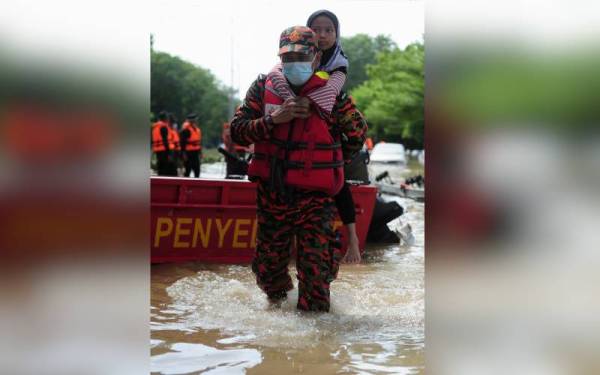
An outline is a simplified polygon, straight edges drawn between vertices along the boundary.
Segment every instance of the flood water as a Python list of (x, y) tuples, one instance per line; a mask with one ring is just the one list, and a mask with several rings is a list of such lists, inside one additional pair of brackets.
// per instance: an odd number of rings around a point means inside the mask
[[(331, 311), (327, 313), (303, 313), (296, 310), (297, 288), (288, 294), (288, 298), (280, 308), (270, 308), (264, 295), (256, 285), (250, 266), (226, 265), (209, 265), (191, 263), (152, 265), (151, 273), (151, 372), (165, 374), (286, 374), (290, 373), (329, 374), (424, 374), (424, 204), (407, 199), (385, 196), (386, 200), (396, 200), (406, 209), (401, 221), (411, 223), (415, 240), (413, 245), (367, 245), (363, 262), (358, 265), (342, 265), (337, 280), (331, 284)], [(416, 164), (409, 162), (409, 169), (385, 167), (393, 178), (421, 172)], [(218, 173), (225, 168), (216, 164), (203, 166), (203, 174)], [(291, 265), (291, 274), (295, 280), (295, 268)]]

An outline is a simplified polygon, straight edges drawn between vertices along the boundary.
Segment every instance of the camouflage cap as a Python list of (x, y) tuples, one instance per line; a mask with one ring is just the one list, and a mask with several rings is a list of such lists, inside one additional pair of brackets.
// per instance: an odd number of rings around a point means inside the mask
[(290, 52), (301, 52), (306, 54), (318, 51), (318, 39), (316, 34), (310, 28), (303, 26), (296, 26), (285, 29), (280, 35), (279, 48), (279, 55)]

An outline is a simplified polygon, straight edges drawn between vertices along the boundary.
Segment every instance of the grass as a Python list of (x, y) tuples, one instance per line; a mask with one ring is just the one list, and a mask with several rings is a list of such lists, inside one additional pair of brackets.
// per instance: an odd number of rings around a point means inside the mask
[(203, 154), (202, 163), (212, 163), (222, 161), (224, 160), (223, 156), (218, 152), (216, 148), (203, 148), (202, 153)]

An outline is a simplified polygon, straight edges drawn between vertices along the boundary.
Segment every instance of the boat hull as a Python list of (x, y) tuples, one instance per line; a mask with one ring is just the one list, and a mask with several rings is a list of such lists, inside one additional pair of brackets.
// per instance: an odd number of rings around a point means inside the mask
[[(165, 177), (151, 177), (151, 263), (194, 261), (210, 263), (245, 264), (252, 262), (256, 241), (256, 184), (248, 181), (217, 179), (200, 179)], [(356, 225), (360, 248), (364, 249), (366, 238), (374, 207), (377, 190), (375, 186), (351, 186), (356, 210)], [(346, 230), (341, 230), (344, 252), (347, 246)], [(338, 216), (334, 225), (339, 228), (342, 224)]]

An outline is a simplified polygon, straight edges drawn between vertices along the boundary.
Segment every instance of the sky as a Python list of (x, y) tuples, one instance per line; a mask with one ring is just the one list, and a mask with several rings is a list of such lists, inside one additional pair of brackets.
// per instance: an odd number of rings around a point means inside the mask
[(22, 59), (23, 64), (48, 65), (49, 61), (68, 70), (93, 68), (139, 82), (141, 91), (149, 92), (149, 33), (155, 34), (155, 48), (177, 56), (210, 70), (224, 84), (231, 85), (231, 68), (232, 52), (234, 63), (233, 85), (243, 96), (247, 88), (259, 73), (268, 71), (277, 60), (276, 52), (279, 33), (293, 24), (303, 24), (314, 10), (326, 8), (337, 14), (341, 24), (341, 36), (349, 36), (362, 32), (372, 36), (387, 34), (401, 47), (416, 40), (423, 41), (426, 16), (427, 22), (427, 51), (460, 43), (470, 44), (498, 39), (527, 44), (532, 47), (553, 50), (560, 46), (570, 47), (580, 43), (586, 48), (597, 45), (600, 33), (600, 2), (586, 1), (586, 6), (574, 6), (572, 1), (523, 0), (501, 1), (462, 0), (458, 1), (428, 0), (426, 13), (424, 0), (279, 0), (104, 0), (100, 1), (60, 0), (47, 1), (20, 0), (0, 2), (0, 53), (11, 51)]
[(309, 15), (317, 9), (328, 9), (336, 14), (340, 23), (340, 35), (346, 37), (361, 33), (373, 36), (381, 34), (387, 35), (401, 47), (416, 41), (423, 41), (425, 12), (424, 1), (406, 0), (332, 0), (324, 1), (302, 0), (292, 1), (256, 0), (251, 1), (229, 0), (210, 1), (200, 0), (159, 1), (152, 9), (151, 32), (154, 36), (154, 50), (163, 51), (210, 70), (221, 82), (238, 90), (238, 97), (243, 98), (247, 90), (259, 73), (267, 73), (278, 60), (277, 54), (279, 35), (285, 28), (295, 25), (304, 25)]

